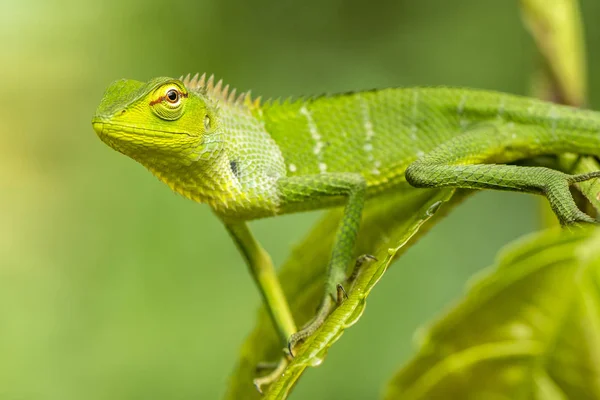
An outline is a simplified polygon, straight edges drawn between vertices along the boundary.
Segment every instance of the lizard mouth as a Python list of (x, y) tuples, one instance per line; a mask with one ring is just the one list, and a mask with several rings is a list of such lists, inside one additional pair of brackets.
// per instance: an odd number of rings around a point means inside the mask
[(180, 135), (191, 136), (187, 133), (178, 131), (170, 131), (147, 128), (143, 128), (131, 125), (114, 123), (98, 118), (94, 118), (92, 121), (93, 128), (100, 137), (105, 136), (117, 139), (123, 138), (125, 136), (142, 136), (156, 138), (172, 139), (176, 136), (182, 136)]

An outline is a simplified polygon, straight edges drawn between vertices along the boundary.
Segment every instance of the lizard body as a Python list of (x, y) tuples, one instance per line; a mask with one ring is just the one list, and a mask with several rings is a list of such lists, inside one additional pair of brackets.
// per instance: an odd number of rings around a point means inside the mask
[[(208, 203), (222, 220), (248, 264), (281, 336), (292, 345), (314, 331), (332, 309), (349, 265), (364, 201), (386, 191), (408, 186), (482, 188), (528, 192), (545, 195), (562, 224), (594, 221), (577, 208), (568, 189), (572, 183), (596, 177), (597, 173), (574, 176), (543, 167), (525, 167), (505, 164), (539, 155), (570, 152), (600, 156), (600, 113), (567, 107), (519, 96), (479, 90), (448, 88), (387, 89), (295, 100), (259, 102), (246, 93), (239, 95), (215, 80), (188, 76), (184, 79), (157, 78), (146, 83), (124, 80), (113, 83), (107, 90), (93, 120), (94, 129), (105, 143), (141, 163), (175, 191), (197, 202)], [(345, 206), (330, 261), (325, 296), (314, 320), (298, 333), (276, 277), (270, 258), (249, 231), (246, 222), (253, 219), (332, 206)]]

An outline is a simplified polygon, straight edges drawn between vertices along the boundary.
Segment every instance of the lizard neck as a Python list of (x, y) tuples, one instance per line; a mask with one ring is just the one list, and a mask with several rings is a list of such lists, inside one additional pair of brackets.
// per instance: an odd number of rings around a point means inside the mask
[(276, 214), (279, 205), (276, 182), (285, 175), (285, 167), (280, 149), (265, 129), (258, 106), (254, 110), (249, 100), (245, 104), (234, 103), (212, 98), (218, 119), (215, 131), (205, 137), (197, 152), (194, 160), (186, 166), (176, 170), (171, 169), (151, 168), (152, 172), (175, 191), (192, 200), (209, 204), (217, 214), (223, 218), (238, 218), (252, 219)]

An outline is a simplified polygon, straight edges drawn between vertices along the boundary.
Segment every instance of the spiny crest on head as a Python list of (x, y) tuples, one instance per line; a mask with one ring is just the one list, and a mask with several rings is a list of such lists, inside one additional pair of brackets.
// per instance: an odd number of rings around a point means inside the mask
[(230, 86), (228, 85), (223, 86), (223, 81), (222, 79), (215, 83), (214, 75), (211, 75), (207, 78), (206, 72), (200, 76), (197, 72), (192, 78), (190, 73), (185, 76), (186, 77), (181, 76), (180, 79), (187, 88), (191, 90), (195, 90), (232, 105), (255, 107), (260, 106), (261, 101), (261, 97), (252, 100), (250, 91), (243, 92), (238, 95), (236, 89), (234, 88), (230, 90)]

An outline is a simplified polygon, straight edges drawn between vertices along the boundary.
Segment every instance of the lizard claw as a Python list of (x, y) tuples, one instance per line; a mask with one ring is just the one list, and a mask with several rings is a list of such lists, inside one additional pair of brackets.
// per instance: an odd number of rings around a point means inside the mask
[(310, 336), (323, 324), (327, 317), (334, 307), (334, 301), (331, 295), (327, 294), (320, 306), (318, 311), (314, 318), (301, 329), (289, 337), (287, 347), (291, 357), (295, 357), (293, 350), (297, 344), (303, 341)]
[[(291, 357), (295, 357), (293, 351), (296, 345), (312, 335), (324, 322), (329, 314), (336, 305), (338, 306), (349, 297), (343, 285), (339, 283), (336, 286), (336, 294), (327, 294), (320, 306), (314, 318), (300, 330), (289, 337), (288, 341), (287, 348)], [(372, 255), (366, 254), (357, 258), (353, 272), (347, 279), (347, 283), (351, 286), (354, 281), (359, 274), (362, 266), (367, 262), (377, 261), (377, 258)], [(335, 296), (335, 304), (333, 297)]]
[(338, 306), (341, 305), (344, 300), (348, 298), (348, 296), (342, 284), (338, 284), (336, 285), (337, 293), (337, 304)]
[(364, 264), (369, 261), (370, 262), (375, 262), (379, 260), (374, 256), (369, 254), (363, 254), (356, 259), (355, 265), (352, 274), (348, 277), (347, 282), (350, 283), (354, 282), (360, 272), (361, 269)]

